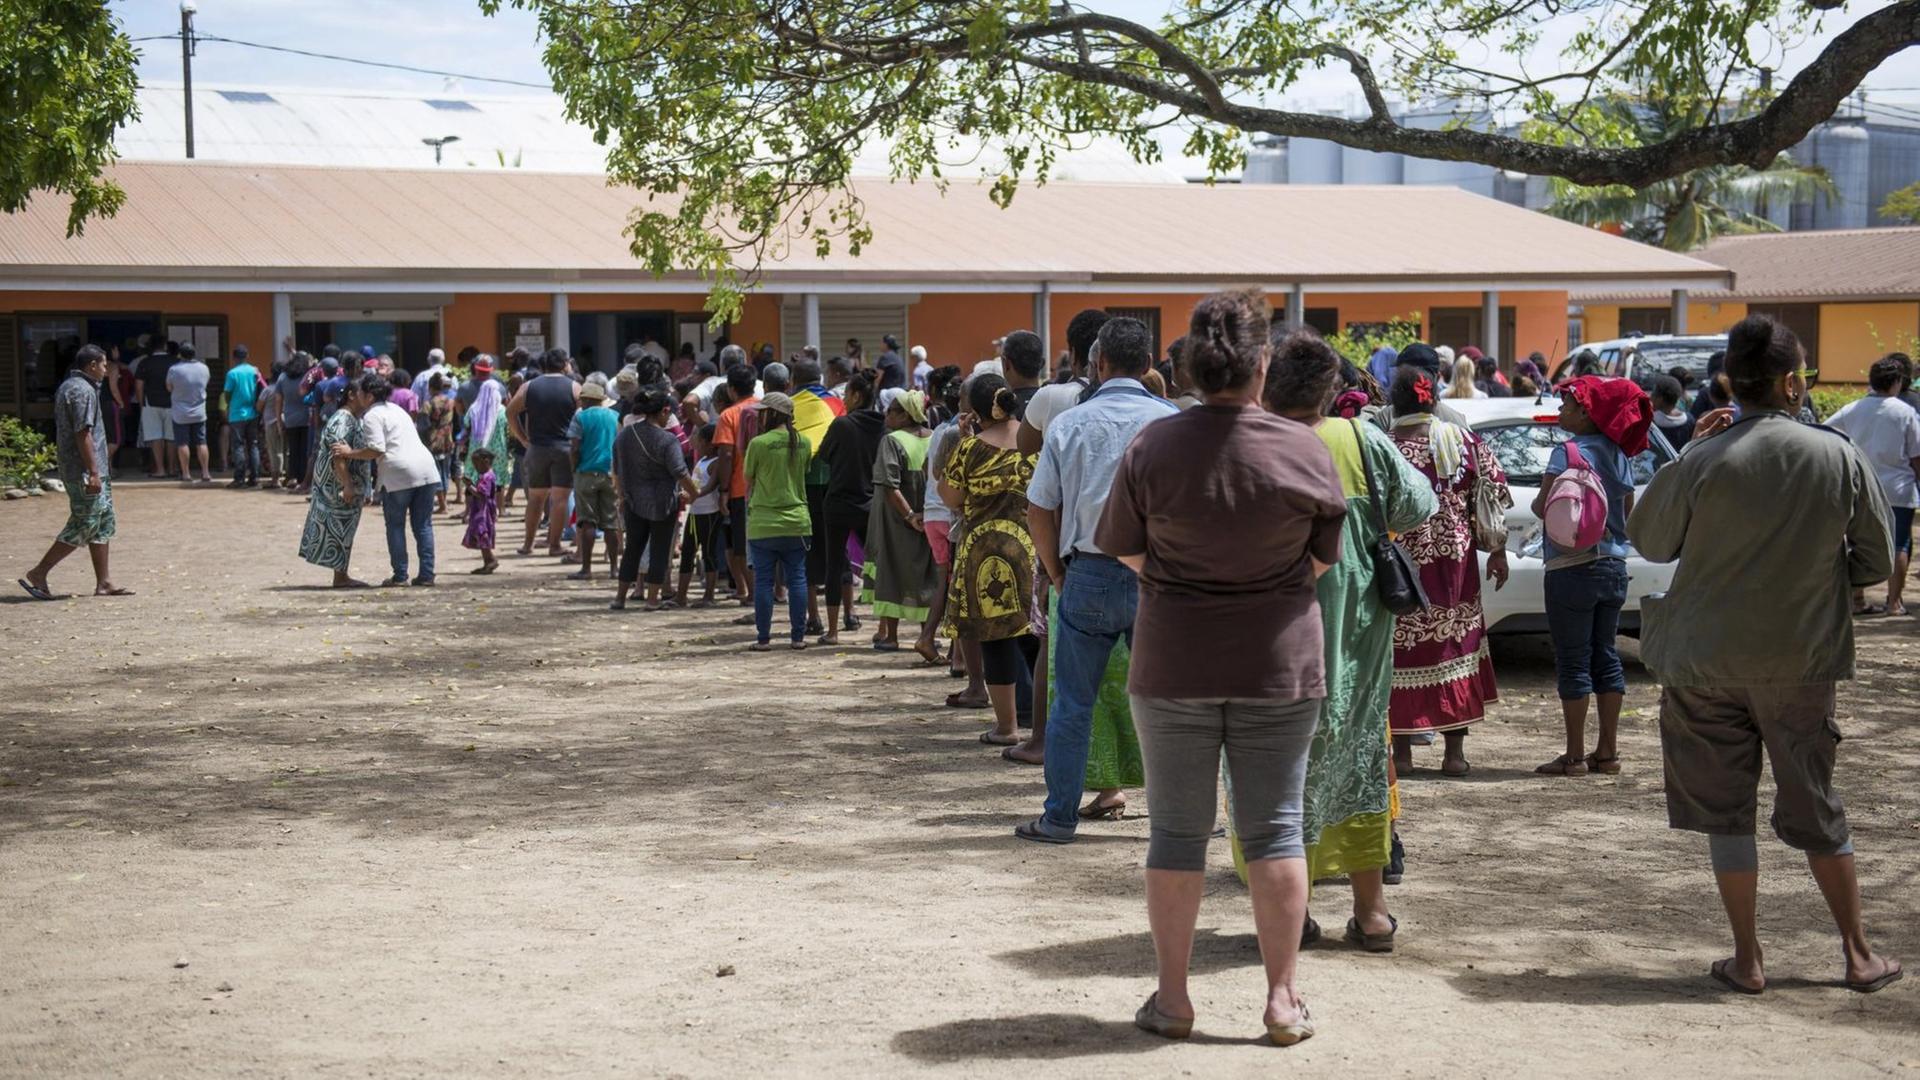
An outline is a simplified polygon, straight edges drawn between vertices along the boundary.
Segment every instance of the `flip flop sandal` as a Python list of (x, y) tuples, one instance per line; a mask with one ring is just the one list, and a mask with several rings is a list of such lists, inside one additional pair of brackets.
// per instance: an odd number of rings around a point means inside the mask
[(1854, 609), (1852, 613), (1858, 617), (1877, 617), (1887, 614), (1887, 607), (1882, 604), (1870, 604)]
[(1323, 933), (1321, 926), (1310, 915), (1305, 918), (1300, 941), (1300, 947), (1304, 949), (1316, 944), (1322, 939)]
[(1904, 969), (1895, 969), (1874, 980), (1867, 982), (1855, 982), (1847, 981), (1843, 982), (1844, 988), (1857, 993), (1867, 994), (1874, 993), (1902, 979), (1904, 975)]
[(1617, 775), (1621, 770), (1620, 758), (1616, 755), (1612, 757), (1602, 759), (1595, 754), (1590, 753), (1583, 759), (1590, 773), (1609, 775)]
[(1343, 938), (1348, 942), (1359, 945), (1365, 951), (1371, 953), (1391, 953), (1394, 949), (1394, 939), (1397, 932), (1397, 919), (1389, 915), (1391, 929), (1384, 934), (1370, 934), (1363, 931), (1356, 918), (1350, 918)]
[(1043, 761), (1033, 761), (1015, 755), (1020, 748), (1020, 744), (1004, 746), (1000, 756), (1004, 760), (1016, 764), (1035, 766), (1043, 765)]
[(950, 666), (948, 673), (950, 678), (959, 679), (964, 679), (968, 677), (967, 671), (952, 669)]
[(755, 616), (751, 613), (740, 616), (732, 620), (732, 625), (745, 626), (750, 626), (755, 625), (756, 621)]
[(1731, 961), (1723, 959), (1712, 963), (1709, 974), (1711, 978), (1733, 992), (1748, 996), (1758, 996), (1764, 993), (1765, 987), (1755, 988), (1742, 984), (1733, 978), (1727, 969)]
[(946, 707), (965, 710), (984, 710), (991, 708), (991, 703), (986, 701), (969, 701), (963, 698), (960, 693), (946, 695)]
[(135, 595), (133, 590), (122, 587), (115, 587), (102, 591), (97, 591), (92, 595), (99, 596), (114, 596), (114, 597)]
[(1084, 820), (1096, 820), (1115, 821), (1125, 819), (1126, 802), (1102, 805), (1097, 798), (1077, 811), (1077, 816)]
[(901, 651), (901, 646), (896, 642), (873, 642), (872, 647), (875, 651), (886, 652), (896, 652)]
[(979, 740), (982, 744), (1005, 747), (1018, 745), (1021, 741), (1018, 736), (997, 736), (995, 732), (990, 730), (981, 733)]
[(36, 601), (53, 601), (54, 597), (47, 589), (33, 585), (24, 578), (19, 578), (16, 583)]

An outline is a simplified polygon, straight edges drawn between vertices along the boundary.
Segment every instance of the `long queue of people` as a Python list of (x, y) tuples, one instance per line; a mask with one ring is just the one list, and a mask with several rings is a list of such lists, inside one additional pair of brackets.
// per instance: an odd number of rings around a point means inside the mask
[[(1232, 853), (1248, 884), (1267, 980), (1262, 1019), (1275, 1044), (1311, 1037), (1316, 1021), (1298, 987), (1298, 953), (1323, 935), (1307, 904), (1311, 883), (1345, 876), (1352, 895), (1342, 940), (1368, 952), (1391, 953), (1399, 930), (1386, 891), (1406, 873), (1397, 785), (1421, 744), (1442, 743), (1441, 775), (1467, 775), (1466, 735), (1499, 694), (1479, 601), (1483, 581), (1505, 584), (1508, 489), (1498, 458), (1447, 410), (1448, 391), (1474, 376), (1422, 342), (1357, 369), (1308, 329), (1277, 335), (1257, 292), (1206, 297), (1163, 364), (1143, 323), (1089, 309), (1070, 321), (1064, 369), (1050, 379), (1043, 341), (1026, 330), (1005, 336), (992, 370), (929, 369), (923, 391), (905, 373), (807, 355), (755, 365), (737, 348), (677, 385), (643, 352), (613, 377), (575, 378), (565, 351), (510, 356), (507, 382), (481, 354), (460, 386), (426, 372), (428, 425), (416, 425), (378, 369), (344, 380), (338, 409), (320, 426), (303, 554), (346, 586), (358, 514), (377, 488), (387, 510), (392, 585), (433, 583), (431, 512), (450, 488), (480, 575), (495, 571), (500, 512), (525, 491), (521, 556), (558, 555), (590, 581), (603, 545), (615, 609), (736, 606), (754, 651), (840, 644), (865, 603), (876, 625), (868, 644), (968, 680), (945, 704), (993, 714), (980, 738), (1009, 760), (1042, 766), (1046, 795), (1015, 837), (1054, 846), (1127, 811), (1128, 788), (1152, 792), (1145, 892), (1160, 974), (1135, 1023), (1174, 1039), (1194, 1030), (1186, 977), (1224, 772)], [(1871, 993), (1902, 975), (1865, 937), (1847, 819), (1833, 785), (1835, 684), (1853, 675), (1851, 595), (1894, 575), (1897, 517), (1873, 457), (1835, 431), (1804, 423), (1805, 352), (1786, 327), (1757, 315), (1733, 328), (1719, 378), (1732, 403), (1701, 415), (1685, 452), (1636, 497), (1630, 467), (1661, 411), (1631, 381), (1579, 375), (1555, 387), (1566, 440), (1551, 452), (1533, 511), (1546, 530), (1545, 590), (1567, 746), (1537, 771), (1564, 777), (1621, 771), (1617, 732), (1627, 680), (1615, 643), (1629, 543), (1650, 561), (1680, 561), (1668, 594), (1644, 602), (1642, 659), (1663, 687), (1660, 724), (1669, 824), (1708, 835), (1708, 856), (1734, 935), (1734, 953), (1708, 970), (1727, 989), (1757, 995), (1767, 986), (1757, 928), (1756, 788), (1763, 749), (1776, 777), (1774, 832), (1805, 855), (1842, 935), (1845, 986)], [(62, 440), (87, 428), (85, 365), (59, 399)], [(99, 524), (100, 492), (82, 485), (59, 560)], [(421, 575), (407, 577), (406, 529), (418, 539)], [(1590, 705), (1598, 708), (1597, 742), (1584, 739)], [(1920, 476), (1920, 430), (1906, 447)]]

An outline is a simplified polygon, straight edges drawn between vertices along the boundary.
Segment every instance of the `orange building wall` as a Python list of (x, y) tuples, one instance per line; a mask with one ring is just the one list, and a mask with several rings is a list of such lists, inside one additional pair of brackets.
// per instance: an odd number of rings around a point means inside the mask
[[(1688, 332), (1701, 334), (1724, 333), (1748, 314), (1748, 306), (1745, 302), (1689, 300), (1688, 309)], [(1622, 307), (1666, 307), (1670, 305), (1651, 303), (1637, 305), (1601, 304), (1582, 304), (1582, 341), (1589, 343), (1614, 339), (1620, 336), (1620, 315)]]
[(1818, 350), (1821, 383), (1867, 383), (1867, 370), (1875, 360), (1893, 350), (1912, 351), (1920, 328), (1920, 305), (1913, 302), (1885, 302), (1881, 303), (1830, 303), (1821, 305)]
[(937, 367), (952, 363), (969, 372), (976, 363), (994, 356), (993, 340), (1017, 329), (1032, 329), (1034, 310), (1032, 294), (1008, 293), (1004, 294), (923, 294), (921, 300), (909, 306), (907, 320), (909, 347), (917, 345), (927, 348), (930, 363)]
[(216, 315), (225, 316), (228, 322), (228, 350), (235, 344), (247, 344), (257, 362), (269, 359), (272, 340), (272, 301), (267, 294), (182, 292), (78, 292), (22, 291), (0, 293), (0, 312), (30, 313), (162, 315), (161, 319)]
[[(470, 344), (490, 352), (501, 348), (499, 320), (502, 315), (547, 316), (552, 308), (549, 294), (511, 294), (469, 293), (457, 295), (443, 310), (443, 325), (449, 354)], [(673, 311), (677, 322), (680, 318), (705, 317), (704, 296), (688, 294), (633, 293), (569, 294), (569, 311), (576, 314), (618, 311)], [(754, 341), (777, 341), (779, 332), (779, 297), (757, 294), (744, 298), (742, 319), (731, 328), (731, 340), (744, 346)]]

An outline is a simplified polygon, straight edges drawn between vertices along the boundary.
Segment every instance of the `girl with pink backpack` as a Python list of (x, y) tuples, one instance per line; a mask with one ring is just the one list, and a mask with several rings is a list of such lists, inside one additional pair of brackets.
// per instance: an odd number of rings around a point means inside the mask
[[(1628, 587), (1626, 522), (1634, 492), (1630, 458), (1645, 450), (1653, 415), (1648, 395), (1630, 380), (1583, 376), (1563, 384), (1559, 425), (1572, 436), (1552, 451), (1533, 510), (1543, 525), (1545, 562), (1544, 593), (1566, 734), (1566, 752), (1536, 769), (1543, 774), (1571, 776), (1620, 771), (1615, 738), (1627, 684), (1615, 641)], [(1590, 754), (1584, 747), (1589, 697), (1598, 700), (1599, 730), (1596, 747)]]

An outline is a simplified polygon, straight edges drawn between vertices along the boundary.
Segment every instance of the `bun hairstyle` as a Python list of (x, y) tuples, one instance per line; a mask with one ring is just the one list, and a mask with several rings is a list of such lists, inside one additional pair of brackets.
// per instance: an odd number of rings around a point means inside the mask
[(1423, 368), (1412, 366), (1402, 366), (1397, 369), (1389, 392), (1390, 402), (1396, 415), (1405, 415), (1417, 413), (1431, 413), (1434, 409), (1438, 394), (1435, 381)]
[(1258, 369), (1263, 349), (1267, 348), (1271, 322), (1263, 296), (1256, 290), (1214, 293), (1200, 301), (1191, 315), (1184, 357), (1190, 382), (1204, 394), (1218, 394), (1244, 387)]
[(875, 399), (876, 389), (876, 378), (870, 370), (862, 369), (853, 373), (849, 378), (843, 392), (846, 399), (850, 400), (857, 397), (861, 408), (871, 407)]
[(1757, 403), (1771, 400), (1771, 384), (1799, 368), (1804, 355), (1799, 340), (1787, 327), (1768, 316), (1755, 314), (1742, 320), (1729, 331), (1724, 371), (1736, 400)]
[(1282, 413), (1319, 412), (1341, 378), (1342, 360), (1314, 330), (1298, 329), (1285, 335), (1278, 343), (1267, 376), (1263, 394), (1263, 401), (1270, 410)]
[(983, 424), (1003, 422), (1016, 414), (1020, 406), (1019, 399), (1009, 387), (1004, 378), (996, 374), (989, 373), (975, 376), (967, 386), (968, 405)]

